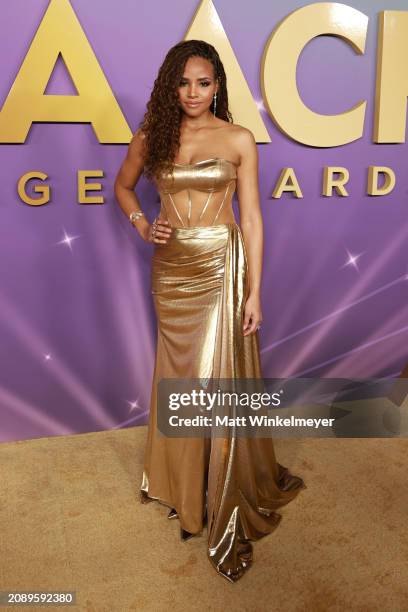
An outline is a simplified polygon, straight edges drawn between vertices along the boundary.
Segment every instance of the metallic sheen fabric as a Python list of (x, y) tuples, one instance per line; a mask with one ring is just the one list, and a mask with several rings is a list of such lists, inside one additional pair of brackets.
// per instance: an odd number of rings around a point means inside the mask
[[(239, 225), (233, 222), (205, 226), (175, 227), (168, 244), (156, 244), (152, 264), (151, 286), (158, 323), (158, 336), (143, 476), (140, 492), (142, 502), (158, 501), (174, 510), (173, 517), (178, 518), (183, 529), (194, 534), (201, 534), (207, 517), (207, 556), (217, 572), (231, 582), (237, 581), (252, 564), (252, 542), (274, 530), (282, 517), (275, 510), (291, 501), (305, 485), (301, 478), (293, 475), (276, 461), (272, 439), (237, 437), (227, 432), (225, 437), (170, 438), (163, 435), (157, 428), (157, 384), (161, 378), (261, 378), (258, 332), (244, 337), (242, 328), (243, 310), (248, 292), (248, 269), (244, 241)], [(191, 167), (176, 174), (183, 185), (194, 184), (196, 189), (203, 178)], [(216, 179), (219, 189), (225, 189), (225, 177)]]
[(162, 175), (156, 183), (161, 199), (161, 217), (167, 218), (173, 227), (207, 226), (217, 223), (233, 222), (234, 218), (231, 205), (232, 197), (235, 188), (237, 176), (236, 165), (231, 161), (220, 158), (213, 158), (190, 164), (174, 164), (172, 173)]

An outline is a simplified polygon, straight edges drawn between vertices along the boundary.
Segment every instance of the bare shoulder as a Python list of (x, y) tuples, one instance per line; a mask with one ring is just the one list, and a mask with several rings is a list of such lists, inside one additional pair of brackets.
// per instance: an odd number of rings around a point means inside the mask
[(145, 132), (140, 128), (138, 128), (134, 135), (134, 137), (138, 138), (142, 140), (144, 140), (146, 136)]
[(143, 147), (145, 145), (145, 141), (146, 135), (142, 130), (141, 128), (138, 128), (134, 134), (132, 138), (132, 145), (134, 142), (135, 146), (139, 146)]
[(248, 129), (238, 124), (234, 124), (229, 122), (220, 120), (225, 124), (226, 133), (236, 145), (244, 148), (249, 145), (256, 145), (256, 142), (252, 132)]
[(256, 141), (252, 132), (252, 131), (240, 125), (234, 124), (234, 129), (231, 133), (232, 138), (231, 142), (240, 160), (241, 166), (245, 161), (252, 162), (257, 159), (257, 150)]
[(236, 146), (241, 150), (245, 150), (248, 147), (252, 148), (256, 143), (254, 136), (251, 130), (239, 125), (235, 125), (234, 138)]
[(217, 127), (222, 128), (224, 128), (228, 133), (233, 134), (237, 134), (243, 131), (250, 132), (249, 130), (238, 124), (232, 123), (228, 121), (224, 120), (220, 118), (217, 118)]
[(251, 159), (252, 160), (256, 160), (257, 154), (257, 148), (255, 139), (252, 132), (248, 129), (238, 124), (235, 124), (218, 118), (218, 124), (220, 136), (223, 142), (230, 149), (229, 160), (238, 159), (237, 165), (241, 165), (243, 161)]
[(256, 145), (256, 142), (252, 132), (248, 129), (238, 124), (228, 123), (230, 122), (222, 121), (225, 125), (226, 132), (232, 140), (238, 147), (243, 148), (248, 147), (246, 146)]
[(145, 142), (146, 134), (139, 127), (134, 134), (130, 143), (129, 148), (130, 155), (133, 157), (137, 157), (144, 158), (146, 150), (145, 148), (146, 144)]

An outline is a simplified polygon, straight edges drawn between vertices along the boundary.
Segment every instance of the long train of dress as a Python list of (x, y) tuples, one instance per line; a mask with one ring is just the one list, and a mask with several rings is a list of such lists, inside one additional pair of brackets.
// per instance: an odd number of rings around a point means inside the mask
[(158, 323), (158, 336), (143, 476), (140, 491), (142, 504), (156, 500), (175, 510), (183, 529), (193, 534), (201, 533), (207, 519), (208, 546), (207, 552), (210, 562), (219, 573), (231, 582), (238, 580), (250, 566), (253, 558), (251, 541), (255, 541), (274, 530), (282, 518), (275, 510), (291, 501), (305, 485), (302, 478), (292, 475), (288, 469), (276, 462), (272, 438), (237, 437), (232, 430), (223, 437), (169, 437), (162, 434), (157, 427), (157, 387), (160, 379), (173, 378), (227, 379), (240, 378), (262, 378), (258, 333), (243, 336), (243, 311), (248, 293), (248, 269), (244, 241), (238, 223), (227, 223), (218, 225), (174, 228), (168, 244), (156, 244), (152, 264), (151, 286)]

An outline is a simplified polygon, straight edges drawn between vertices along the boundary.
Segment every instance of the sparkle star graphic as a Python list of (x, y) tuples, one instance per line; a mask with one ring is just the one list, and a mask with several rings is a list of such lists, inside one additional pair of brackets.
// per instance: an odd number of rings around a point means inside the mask
[(351, 265), (354, 267), (358, 270), (357, 260), (360, 258), (363, 253), (360, 253), (355, 255), (349, 252), (347, 248), (346, 250), (348, 255), (348, 259), (344, 265), (342, 267), (348, 266)]
[(68, 245), (72, 252), (72, 249), (71, 242), (75, 239), (79, 237), (79, 236), (69, 236), (64, 228), (64, 238), (56, 244), (63, 244)]
[(135, 410), (137, 408), (141, 408), (139, 404), (138, 403), (138, 398), (137, 400), (132, 402), (128, 401), (128, 403), (130, 407), (129, 412), (131, 412)]
[(265, 107), (262, 99), (260, 100), (256, 100), (256, 102), (255, 102), (258, 109), (259, 110), (265, 112), (266, 112), (266, 108)]

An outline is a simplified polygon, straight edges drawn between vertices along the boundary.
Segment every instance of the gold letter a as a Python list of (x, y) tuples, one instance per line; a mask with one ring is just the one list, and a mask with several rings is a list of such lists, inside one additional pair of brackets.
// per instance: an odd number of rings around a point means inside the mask
[[(33, 122), (88, 122), (92, 124), (98, 139), (101, 143), (128, 143), (132, 136), (131, 131), (69, 1), (70, 0), (51, 0), (46, 12), (0, 113), (0, 143), (24, 143)], [(59, 54), (61, 54), (79, 95), (48, 95), (44, 93), (53, 70)]]

